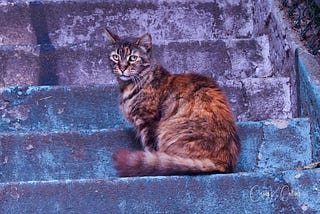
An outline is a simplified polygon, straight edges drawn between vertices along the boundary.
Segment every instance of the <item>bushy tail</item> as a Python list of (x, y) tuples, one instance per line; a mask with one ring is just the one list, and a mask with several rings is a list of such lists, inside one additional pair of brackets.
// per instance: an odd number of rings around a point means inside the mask
[(113, 155), (114, 167), (118, 170), (119, 176), (123, 177), (146, 176), (173, 175), (189, 175), (196, 174), (219, 173), (225, 173), (230, 171), (230, 167), (228, 163), (224, 163), (220, 161), (215, 161), (208, 159), (198, 159), (184, 158), (177, 156), (171, 156), (165, 153), (161, 152), (155, 152), (133, 151), (123, 149), (116, 151)]

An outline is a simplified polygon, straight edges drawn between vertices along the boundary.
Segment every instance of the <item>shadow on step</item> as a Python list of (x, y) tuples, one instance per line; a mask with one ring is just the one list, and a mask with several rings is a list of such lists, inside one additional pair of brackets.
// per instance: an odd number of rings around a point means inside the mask
[(50, 39), (48, 31), (47, 18), (45, 15), (44, 8), (41, 2), (30, 2), (31, 19), (32, 25), (36, 35), (37, 42), (40, 46), (40, 53), (39, 58), (40, 68), (39, 81), (39, 85), (58, 85), (59, 81), (59, 78), (57, 74), (57, 62), (54, 54), (55, 48), (52, 43)]

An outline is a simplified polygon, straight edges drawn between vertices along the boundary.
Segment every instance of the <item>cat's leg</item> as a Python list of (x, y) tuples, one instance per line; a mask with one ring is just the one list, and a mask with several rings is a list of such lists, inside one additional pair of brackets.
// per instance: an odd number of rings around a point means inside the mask
[(142, 125), (141, 125), (138, 127), (137, 127), (141, 140), (142, 145), (145, 151), (155, 151), (158, 149), (156, 133), (156, 127), (153, 125), (146, 123)]

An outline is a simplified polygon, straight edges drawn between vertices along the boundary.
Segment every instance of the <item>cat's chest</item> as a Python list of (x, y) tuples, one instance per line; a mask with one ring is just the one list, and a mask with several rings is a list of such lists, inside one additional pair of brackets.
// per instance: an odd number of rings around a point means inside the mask
[(135, 93), (134, 87), (131, 85), (130, 85), (124, 89), (121, 94), (120, 107), (120, 108), (124, 114), (126, 118), (129, 118), (130, 113), (133, 106), (137, 104), (135, 103), (134, 103), (137, 93)]
[(120, 107), (125, 117), (131, 122), (133, 122), (133, 118), (137, 118), (141, 117), (146, 118), (153, 118), (153, 115), (157, 114), (157, 112), (159, 109), (159, 104), (160, 100), (158, 95), (152, 87), (148, 87), (138, 90), (138, 89), (133, 87), (133, 88), (130, 87), (128, 88), (122, 92), (122, 96), (120, 104)]
[(136, 104), (134, 104), (132, 99), (130, 100), (126, 100), (121, 102), (120, 104), (120, 108), (126, 118), (130, 120), (130, 119), (132, 116), (132, 110), (133, 106), (136, 106), (137, 108)]

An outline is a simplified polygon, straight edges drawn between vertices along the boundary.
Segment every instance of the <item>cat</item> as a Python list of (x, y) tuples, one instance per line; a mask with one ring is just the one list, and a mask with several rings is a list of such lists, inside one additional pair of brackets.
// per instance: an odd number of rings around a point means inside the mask
[(213, 80), (198, 74), (171, 74), (152, 57), (152, 38), (150, 34), (146, 34), (134, 39), (122, 38), (106, 29), (106, 34), (112, 45), (113, 49), (110, 54), (112, 72), (118, 80), (120, 91), (120, 107), (126, 119), (134, 126), (141, 141), (144, 151), (132, 151), (128, 149), (121, 149), (114, 152), (112, 156), (115, 167), (120, 177), (179, 175), (190, 175), (233, 172), (237, 163), (241, 146), (234, 118), (223, 91), (219, 87)]

